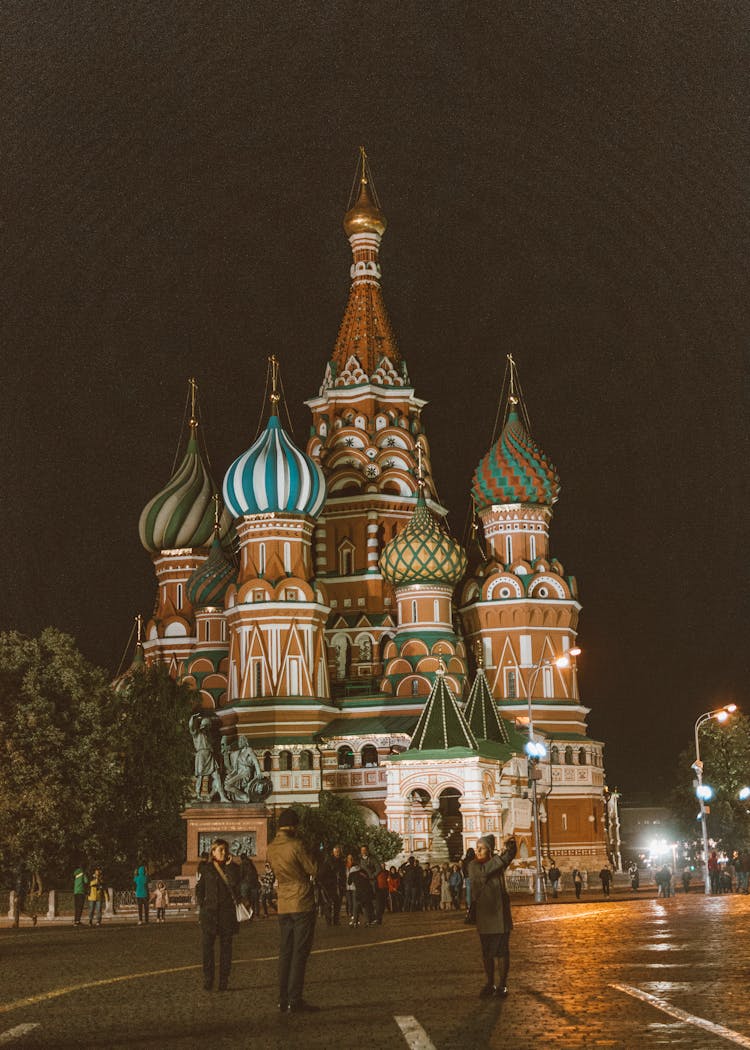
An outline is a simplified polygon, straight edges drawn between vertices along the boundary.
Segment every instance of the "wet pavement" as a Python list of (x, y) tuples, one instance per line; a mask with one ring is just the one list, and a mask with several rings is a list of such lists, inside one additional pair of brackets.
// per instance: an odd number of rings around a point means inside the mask
[(100, 929), (59, 925), (0, 929), (0, 1044), (22, 1048), (92, 1048), (287, 1047), (338, 1047), (455, 1050), (476, 1046), (517, 1048), (674, 1047), (691, 1050), (750, 1045), (750, 896), (707, 897), (697, 894), (667, 899), (600, 899), (516, 908), (508, 999), (487, 1001), (477, 998), (483, 982), (476, 934), (455, 912), (388, 916), (382, 928), (318, 927), (305, 996), (322, 1008), (318, 1014), (280, 1016), (276, 1009), (277, 924), (274, 919), (255, 921), (235, 939), (235, 963), (228, 993), (204, 992), (199, 965), (200, 942), (197, 922), (192, 918), (141, 927), (114, 919)]

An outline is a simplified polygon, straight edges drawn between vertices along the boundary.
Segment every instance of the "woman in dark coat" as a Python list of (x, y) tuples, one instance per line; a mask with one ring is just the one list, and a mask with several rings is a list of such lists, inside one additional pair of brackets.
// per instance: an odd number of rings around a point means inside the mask
[[(486, 978), (486, 983), (480, 992), (482, 998), (494, 995), (505, 997), (507, 993), (507, 979), (509, 968), (509, 939), (512, 928), (510, 902), (503, 873), (516, 855), (517, 845), (514, 837), (508, 840), (502, 853), (493, 857), (494, 836), (489, 835), (479, 839), (476, 849), (476, 858), (468, 864), (471, 883), (472, 904), (475, 910), (477, 930), (479, 935)], [(496, 985), (494, 976), (496, 957), (499, 961), (499, 973)]]
[(236, 901), (240, 887), (235, 865), (228, 863), (228, 843), (222, 839), (217, 839), (211, 844), (210, 858), (199, 866), (196, 887), (196, 899), (200, 909), (199, 915), (202, 933), (203, 965), (204, 988), (210, 991), (213, 985), (215, 966), (215, 941), (218, 935), (220, 945), (219, 954), (219, 976), (218, 991), (227, 990), (232, 958), (232, 938), (238, 929), (236, 914)]

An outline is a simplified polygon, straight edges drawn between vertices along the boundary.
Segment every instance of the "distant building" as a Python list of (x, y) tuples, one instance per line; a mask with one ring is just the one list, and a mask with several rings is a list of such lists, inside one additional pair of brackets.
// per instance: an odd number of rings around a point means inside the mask
[(662, 806), (648, 805), (621, 801), (619, 807), (621, 845), (624, 864), (633, 860), (650, 864), (655, 861), (661, 864), (667, 862), (672, 863), (678, 840), (675, 822), (669, 809)]
[[(320, 790), (350, 795), (372, 822), (385, 822), (403, 836), (408, 851), (457, 857), (484, 832), (519, 836), (519, 864), (533, 856), (529, 771), (524, 750), (529, 709), (548, 753), (537, 769), (543, 852), (563, 867), (600, 865), (606, 858), (603, 744), (589, 737), (573, 657), (560, 667), (554, 661), (575, 647), (580, 609), (576, 581), (549, 550), (549, 529), (560, 486), (554, 467), (531, 437), (512, 362), (502, 433), (476, 469), (471, 490), (477, 518), (469, 554), (447, 533), (437, 496), (422, 411), (381, 296), (379, 247), (386, 226), (363, 155), (358, 193), (343, 222), (353, 253), (349, 300), (319, 392), (307, 402), (312, 414), (310, 437), (303, 452), (281, 426), (276, 361), (272, 362), (271, 411), (259, 437), (225, 472), (221, 513), (193, 409), (186, 455), (174, 475), (142, 512), (139, 533), (157, 572), (157, 598), (142, 641), (146, 661), (165, 661), (175, 676), (195, 686), (203, 709), (217, 720), (224, 764), (231, 768), (235, 753), (248, 744), (274, 785), (269, 807), (316, 802)], [(463, 381), (459, 366), (449, 381)]]

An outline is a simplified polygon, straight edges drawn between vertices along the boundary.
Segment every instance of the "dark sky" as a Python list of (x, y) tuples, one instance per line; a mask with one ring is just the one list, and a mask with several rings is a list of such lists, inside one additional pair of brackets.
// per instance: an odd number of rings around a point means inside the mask
[(305, 441), (310, 416), (301, 401), (317, 392), (346, 301), (350, 252), (341, 227), (360, 142), (366, 144), (388, 226), (381, 254), (384, 294), (418, 396), (431, 402), (424, 414), (439, 492), (461, 534), (473, 468), (489, 445), (507, 352), (517, 360), (534, 436), (557, 465), (563, 486), (552, 527), (552, 551), (578, 579), (581, 596), (581, 685), (593, 735), (605, 740), (610, 785), (656, 791), (690, 738), (695, 715), (732, 697), (747, 710), (748, 320), (748, 5), (741, 3), (377, 3), (7, 1), (0, 11), (1, 326), (4, 448), (0, 477), (5, 526), (0, 626), (34, 632), (51, 623), (72, 633), (88, 656), (115, 671), (137, 611), (150, 612), (154, 591), (152, 567), (136, 536), (139, 511), (170, 476), (190, 374), (199, 379), (207, 443), (218, 476), (255, 436), (268, 353), (279, 355), (298, 442)]

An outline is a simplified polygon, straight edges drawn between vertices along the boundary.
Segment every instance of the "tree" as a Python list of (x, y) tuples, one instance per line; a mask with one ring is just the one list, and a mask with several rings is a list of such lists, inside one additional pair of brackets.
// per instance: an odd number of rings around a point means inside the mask
[(78, 862), (101, 863), (109, 879), (127, 881), (137, 861), (144, 861), (156, 868), (178, 864), (184, 853), (184, 831), (179, 814), (189, 796), (194, 758), (186, 722), (197, 700), (193, 691), (174, 682), (163, 667), (132, 669), (116, 693), (107, 682), (106, 673), (87, 662), (70, 637), (50, 627), (33, 639), (14, 632), (0, 634), (0, 862), (6, 878), (23, 865), (42, 876), (43, 881), (65, 885)]
[(293, 807), (300, 817), (300, 836), (313, 854), (330, 852), (334, 845), (339, 844), (345, 854), (350, 853), (357, 855), (362, 844), (367, 844), (372, 853), (384, 863), (398, 854), (404, 846), (400, 836), (379, 825), (371, 825), (366, 823), (360, 806), (350, 798), (324, 791), (319, 794), (319, 806), (315, 807), (297, 804)]
[(196, 694), (192, 689), (173, 680), (163, 665), (132, 669), (116, 695), (116, 713), (112, 744), (118, 760), (117, 799), (113, 810), (116, 820), (114, 839), (117, 849), (112, 860), (117, 870), (123, 873), (141, 861), (156, 869), (173, 866), (182, 859), (184, 852), (184, 826), (179, 814), (190, 798), (193, 767), (193, 747), (188, 729), (188, 720), (196, 704)]
[[(713, 720), (702, 726), (700, 740), (701, 758), (703, 762), (703, 781), (712, 787), (715, 793), (709, 804), (710, 812), (707, 818), (708, 835), (723, 849), (731, 854), (731, 850), (750, 848), (750, 802), (739, 798), (740, 789), (750, 785), (750, 718), (735, 713), (728, 721), (722, 724)], [(692, 746), (680, 755), (678, 771), (678, 782), (672, 797), (673, 809), (687, 837), (692, 840), (699, 838), (700, 830), (696, 817), (699, 810), (694, 788), (695, 773), (691, 768), (696, 756)]]
[(87, 662), (70, 637), (50, 627), (33, 639), (16, 632), (0, 633), (0, 849), (6, 874), (22, 864), (47, 879), (67, 877), (80, 855), (90, 855), (102, 847), (101, 832), (117, 771), (109, 746), (113, 699), (104, 672)]

